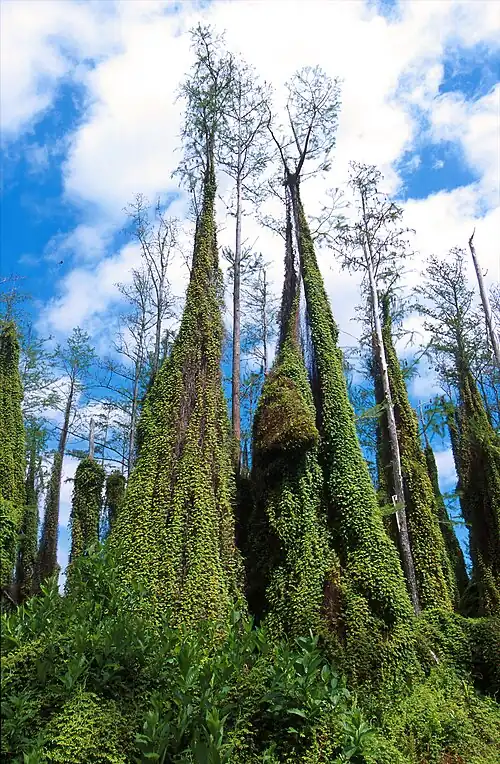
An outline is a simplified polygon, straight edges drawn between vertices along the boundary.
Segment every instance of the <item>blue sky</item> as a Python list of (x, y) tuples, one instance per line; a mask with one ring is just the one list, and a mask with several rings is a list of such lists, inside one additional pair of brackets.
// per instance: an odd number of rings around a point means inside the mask
[[(311, 0), (306, 14), (303, 2), (290, 2), (284, 17), (280, 0), (172, 4), (158, 0), (84, 3), (59, 1), (4, 0), (0, 5), (2, 16), (2, 127), (1, 276), (15, 273), (23, 277), (23, 288), (34, 296), (31, 309), (41, 331), (62, 340), (78, 322), (105, 346), (110, 315), (119, 307), (114, 282), (126, 280), (136, 256), (127, 246), (122, 209), (137, 191), (153, 197), (177, 191), (170, 175), (178, 160), (179, 105), (174, 102), (175, 90), (190, 62), (187, 29), (202, 18), (227, 31), (228, 44), (247, 58), (277, 89), (278, 103), (282, 84), (298, 66), (320, 64), (329, 74), (343, 77), (343, 100), (332, 177), (307, 189), (308, 210), (320, 204), (325, 187), (344, 184), (349, 159), (376, 163), (385, 175), (387, 188), (404, 205), (407, 225), (416, 229), (417, 270), (429, 252), (444, 254), (451, 246), (464, 246), (475, 224), (478, 247), (490, 282), (500, 277), (499, 255), (493, 232), (499, 230), (498, 129), (500, 106), (500, 5), (494, 1), (365, 2)], [(358, 283), (331, 263), (329, 253), (319, 254), (340, 332), (356, 332), (351, 322)], [(272, 261), (271, 275), (276, 292), (281, 292), (281, 246), (250, 219), (245, 232)], [(436, 443), (442, 490), (452, 489), (454, 478), (448, 443)], [(435, 391), (436, 383), (430, 370), (411, 388), (415, 402)], [(182, 295), (187, 271), (179, 265), (173, 277), (175, 291)], [(171, 206), (182, 219), (187, 210), (182, 195)], [(232, 243), (232, 230), (228, 222), (219, 239), (221, 244)], [(67, 550), (68, 534), (61, 528), (61, 560)], [(64, 489), (62, 518), (68, 516), (69, 491)]]

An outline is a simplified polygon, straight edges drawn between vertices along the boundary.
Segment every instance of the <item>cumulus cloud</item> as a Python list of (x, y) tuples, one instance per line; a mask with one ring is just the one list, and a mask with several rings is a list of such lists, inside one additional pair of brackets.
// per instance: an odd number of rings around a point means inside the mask
[[(488, 1), (469, 5), (456, 2), (407, 2), (400, 5), (398, 16), (388, 20), (361, 1), (342, 4), (311, 0), (306, 11), (303, 2), (288, 3), (286, 15), (280, 2), (215, 2), (204, 8), (185, 2), (177, 13), (164, 13), (171, 5), (160, 0), (120, 3), (36, 2), (37, 13), (33, 3), (5, 3), (2, 28), (7, 42), (2, 46), (4, 87), (2, 116), (7, 130), (21, 130), (49, 106), (62, 77), (79, 76), (85, 85), (85, 107), (79, 127), (67, 138), (69, 149), (64, 167), (65, 193), (76, 205), (89, 206), (93, 215), (68, 234), (50, 242), (54, 256), (76, 256), (76, 267), (58, 283), (56, 296), (49, 302), (42, 320), (56, 332), (67, 332), (75, 323), (88, 324), (105, 314), (118, 296), (114, 284), (127, 279), (127, 271), (138, 262), (138, 252), (127, 244), (121, 251), (107, 254), (113, 233), (123, 221), (122, 208), (138, 189), (151, 196), (176, 188), (170, 176), (177, 163), (181, 112), (176, 96), (178, 85), (190, 63), (188, 28), (201, 19), (227, 30), (227, 44), (254, 64), (261, 75), (277, 85), (277, 101), (284, 95), (282, 85), (299, 65), (320, 64), (329, 74), (343, 78), (342, 106), (333, 169), (330, 178), (303, 188), (308, 210), (315, 209), (327, 185), (341, 185), (346, 179), (350, 159), (378, 164), (385, 175), (385, 191), (395, 191), (402, 181), (393, 168), (421, 129), (420, 116), (411, 110), (415, 106), (428, 115), (432, 140), (453, 140), (461, 147), (467, 162), (481, 176), (477, 184), (405, 203), (407, 223), (417, 229), (418, 265), (426, 254), (442, 252), (467, 240), (473, 224), (478, 222), (477, 247), (493, 280), (498, 263), (491, 234), (498, 221), (495, 195), (498, 191), (498, 88), (472, 104), (459, 93), (438, 94), (443, 75), (442, 57), (449, 46), (498, 45), (499, 18)], [(349, 333), (358, 284), (333, 264), (330, 252), (319, 253), (335, 312), (345, 333)], [(256, 240), (260, 249), (272, 254), (272, 272), (278, 291), (282, 271), (278, 240), (249, 221), (246, 230), (249, 240)], [(232, 228), (221, 214), (221, 244), (231, 244)], [(33, 148), (34, 161), (44, 162), (45, 153)], [(416, 153), (410, 163), (416, 168), (420, 160)]]
[[(123, 222), (122, 209), (138, 189), (151, 197), (175, 189), (171, 174), (177, 163), (182, 106), (176, 100), (178, 85), (190, 64), (189, 37), (185, 32), (198, 20), (208, 21), (226, 32), (228, 46), (242, 54), (265, 79), (275, 82), (278, 105), (284, 94), (282, 85), (298, 66), (319, 64), (331, 75), (343, 78), (342, 103), (333, 168), (329, 178), (303, 187), (309, 211), (317, 207), (327, 186), (343, 184), (350, 159), (377, 164), (385, 174), (385, 191), (396, 191), (402, 181), (393, 168), (404, 152), (410, 149), (420, 128), (420, 116), (411, 111), (414, 105), (430, 114), (434, 140), (440, 140), (451, 134), (482, 178), (481, 183), (407, 204), (409, 226), (414, 225), (425, 242), (421, 252), (445, 250), (463, 240), (467, 222), (481, 221), (477, 236), (491, 227), (481, 218), (485, 195), (491, 203), (495, 180), (494, 93), (472, 106), (457, 94), (438, 97), (443, 74), (442, 58), (447, 45), (473, 45), (479, 39), (493, 46), (497, 40), (480, 14), (465, 13), (459, 2), (404, 2), (396, 19), (388, 20), (361, 1), (342, 4), (311, 0), (306, 11), (303, 2), (288, 3), (286, 15), (280, 2), (216, 2), (200, 10), (193, 4), (184, 4), (177, 14), (163, 14), (168, 3), (120, 3), (100, 22), (106, 29), (99, 47), (101, 56), (85, 76), (86, 106), (81, 123), (72, 136), (64, 169), (65, 193), (75, 204), (91, 205), (92, 217), (59, 242), (68, 252), (100, 262), (92, 270), (82, 263), (58, 285), (58, 294), (47, 307), (47, 321), (55, 330), (67, 331), (77, 318), (82, 323), (106, 311), (117, 295), (112, 286), (133, 262), (128, 248), (102, 259), (112, 231)], [(330, 252), (319, 255), (337, 316), (345, 332), (350, 332), (357, 283), (332, 265)], [(279, 292), (282, 272), (279, 240), (263, 231), (252, 220), (245, 220), (247, 237), (271, 255), (273, 276)], [(232, 227), (220, 208), (221, 244), (232, 244)], [(119, 32), (109, 33), (106, 26), (113, 14), (120, 16)], [(485, 14), (493, 26), (499, 24), (484, 3)], [(97, 47), (84, 37), (79, 49)], [(87, 30), (97, 23), (95, 14), (86, 23)], [(419, 157), (414, 154), (413, 167), (418, 167)], [(489, 263), (495, 254), (484, 254)], [(443, 213), (449, 225), (442, 225)]]

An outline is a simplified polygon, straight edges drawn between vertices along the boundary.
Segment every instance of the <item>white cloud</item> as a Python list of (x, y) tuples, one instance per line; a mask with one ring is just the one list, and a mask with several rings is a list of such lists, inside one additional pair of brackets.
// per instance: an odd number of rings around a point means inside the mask
[(444, 493), (454, 489), (457, 479), (453, 455), (451, 448), (446, 449), (448, 450), (440, 451), (434, 451), (434, 454), (438, 470), (439, 482), (441, 490)]
[(1, 123), (4, 139), (13, 138), (20, 130), (25, 130), (51, 106), (59, 85), (64, 78), (82, 74), (77, 64), (84, 58), (93, 58), (112, 53), (117, 43), (110, 14), (106, 3), (83, 3), (64, 0), (5, 0), (1, 4), (0, 44), (1, 55), (0, 78), (2, 98)]
[[(500, 279), (500, 256), (497, 243), (497, 233), (500, 228), (500, 206), (484, 213), (482, 193), (477, 183), (447, 191), (438, 192), (424, 199), (410, 199), (404, 205), (405, 221), (408, 226), (416, 230), (415, 242), (418, 256), (414, 267), (418, 274), (419, 266), (430, 255), (442, 256), (453, 247), (462, 247), (468, 251), (468, 241), (475, 226), (476, 230), (474, 242), (481, 265), (486, 272), (485, 282), (490, 284)], [(468, 272), (471, 282), (475, 285), (475, 277), (471, 260), (468, 264)], [(415, 271), (410, 278), (409, 285), (415, 278)]]
[[(411, 151), (420, 129), (420, 112), (429, 115), (434, 140), (450, 137), (460, 145), (468, 162), (482, 177), (479, 183), (406, 203), (407, 224), (418, 229), (416, 271), (425, 255), (465, 244), (475, 223), (477, 250), (491, 277), (498, 270), (493, 231), (498, 222), (498, 211), (491, 210), (498, 181), (498, 144), (495, 140), (498, 88), (472, 105), (456, 94), (439, 95), (445, 51), (482, 42), (492, 48), (499, 47), (500, 18), (493, 2), (462, 3), (456, 0), (414, 0), (400, 4), (398, 17), (388, 20), (359, 0), (342, 3), (295, 0), (283, 11), (283, 0), (214, 2), (202, 9), (191, 3), (183, 3), (178, 13), (164, 14), (170, 3), (159, 0), (85, 4), (39, 0), (35, 3), (7, 3), (3, 27), (9, 46), (3, 51), (8, 77), (6, 124), (11, 131), (27, 124), (48, 105), (62, 76), (71, 75), (85, 86), (85, 107), (80, 124), (71, 136), (64, 171), (66, 197), (91, 212), (72, 233), (52, 243), (55, 252), (77, 257), (76, 267), (58, 283), (56, 293), (41, 318), (41, 323), (62, 334), (78, 323), (96, 330), (109, 321), (109, 313), (118, 297), (114, 284), (128, 279), (128, 270), (139, 261), (137, 249), (129, 245), (105, 257), (112, 233), (124, 223), (122, 209), (136, 191), (152, 197), (176, 187), (170, 176), (177, 162), (182, 105), (176, 101), (177, 88), (190, 63), (189, 36), (184, 32), (199, 19), (213, 22), (219, 30), (226, 29), (228, 46), (241, 53), (276, 89), (277, 100), (283, 95), (283, 84), (299, 66), (319, 64), (331, 75), (343, 78), (342, 106), (331, 178), (303, 185), (307, 211), (317, 209), (325, 188), (346, 181), (348, 162), (353, 159), (377, 164), (384, 173), (386, 191), (395, 191), (401, 183), (394, 167), (405, 151)], [(348, 345), (359, 330), (351, 321), (357, 298), (357, 281), (331, 263), (331, 254), (327, 251), (318, 253), (335, 314)], [(282, 261), (281, 242), (247, 218), (244, 233), (272, 261), (271, 276), (277, 293), (281, 291)], [(232, 244), (232, 224), (219, 209), (220, 244)], [(185, 271), (179, 267), (173, 275), (181, 293)], [(83, 61), (93, 57), (93, 68)]]
[(445, 94), (434, 100), (431, 112), (431, 135), (434, 141), (445, 140), (459, 142), (463, 149), (467, 164), (480, 175), (482, 191), (491, 205), (497, 205), (500, 201), (500, 83), (486, 95), (475, 101), (467, 101), (463, 94), (455, 92)]

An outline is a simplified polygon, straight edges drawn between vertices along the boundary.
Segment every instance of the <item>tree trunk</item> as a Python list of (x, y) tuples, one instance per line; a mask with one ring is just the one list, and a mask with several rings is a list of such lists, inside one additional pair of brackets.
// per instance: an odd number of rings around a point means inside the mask
[(485, 287), (482, 273), (479, 264), (473, 243), (473, 239), (475, 231), (474, 230), (468, 242), (471, 253), (478, 281), (480, 294), (492, 345), (494, 355), (497, 364), (500, 369), (500, 345), (497, 334), (495, 330), (494, 324), (488, 297)]
[(268, 370), (268, 360), (267, 337), (267, 290), (266, 271), (267, 270), (263, 269), (263, 312), (262, 316), (263, 326), (263, 367), (264, 375), (266, 375)]
[[(234, 459), (236, 468), (239, 473), (241, 459), (241, 423), (240, 400), (241, 352), (241, 312), (240, 308), (241, 250), (241, 228), (242, 214), (241, 173), (238, 169), (236, 184), (236, 221), (233, 287), (233, 330), (232, 353), (232, 423), (234, 443)], [(240, 157), (238, 157), (238, 168), (240, 164)]]
[(370, 289), (378, 359), (385, 399), (389, 438), (392, 459), (393, 481), (396, 493), (395, 500), (400, 507), (396, 512), (396, 519), (401, 555), (409, 592), (415, 612), (420, 613), (420, 607), (414, 566), (407, 525), (400, 453), (393, 405), (389, 382), (388, 371), (381, 327), (378, 298), (368, 236), (363, 244), (368, 271)]
[(61, 432), (57, 451), (54, 458), (46, 500), (44, 521), (37, 562), (35, 591), (39, 592), (40, 584), (55, 573), (57, 566), (57, 547), (58, 537), (60, 496), (63, 461), (69, 429), (69, 425), (74, 396), (75, 380), (72, 378), (65, 409), (63, 425)]
[(89, 458), (92, 459), (94, 458), (95, 442), (95, 423), (93, 418), (91, 418), (90, 426), (89, 441)]
[(130, 477), (134, 464), (135, 435), (136, 431), (136, 424), (138, 403), (140, 368), (142, 363), (142, 359), (140, 356), (136, 361), (134, 376), (134, 384), (132, 400), (132, 404), (128, 450), (127, 477)]
[(159, 287), (159, 295), (158, 300), (155, 333), (155, 342), (153, 360), (152, 378), (154, 379), (158, 371), (159, 363), (161, 340), (162, 312), (163, 314), (164, 284), (164, 280), (162, 276)]

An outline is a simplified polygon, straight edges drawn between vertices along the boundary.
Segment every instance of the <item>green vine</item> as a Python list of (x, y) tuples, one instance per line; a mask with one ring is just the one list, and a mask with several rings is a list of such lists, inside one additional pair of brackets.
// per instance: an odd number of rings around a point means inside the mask
[(174, 621), (188, 623), (204, 618), (225, 618), (240, 595), (242, 566), (234, 541), (234, 518), (233, 505), (235, 489), (230, 456), (230, 431), (220, 369), (223, 333), (219, 295), (219, 274), (214, 220), (215, 178), (212, 164), (205, 178), (203, 205), (196, 232), (192, 268), (181, 325), (170, 354), (161, 367), (146, 400), (141, 418), (142, 446), (136, 468), (130, 478), (125, 501), (110, 538), (113, 543), (121, 545), (124, 581), (137, 577), (153, 597), (153, 607), (171, 607)]
[(327, 529), (321, 516), (322, 475), (318, 460), (319, 433), (316, 427), (314, 402), (297, 336), (299, 297), (293, 265), (293, 253), (291, 249), (287, 253), (281, 316), (280, 346), (273, 368), (264, 383), (253, 426), (252, 478), (255, 507), (250, 519), (250, 540), (247, 556), (251, 563), (248, 579), (248, 598), (251, 611), (260, 617), (264, 612), (272, 634), (306, 633), (309, 628), (319, 629), (326, 577), (333, 564), (332, 554), (329, 549)]
[(393, 400), (405, 492), (406, 514), (421, 608), (432, 607), (452, 608), (452, 601), (456, 599), (458, 594), (454, 571), (449, 559), (438, 520), (438, 509), (419, 436), (417, 418), (409, 402), (406, 386), (392, 340), (392, 325), (389, 302), (387, 294), (382, 302), (383, 318), (383, 338), (387, 361), (389, 381)]
[(99, 527), (99, 522), (102, 504), (102, 495), (105, 478), (104, 468), (91, 458), (86, 456), (79, 464), (75, 473), (71, 515), (70, 519), (71, 535), (71, 548), (69, 560), (70, 564), (74, 561), (76, 557), (84, 553), (90, 546), (98, 541)]
[(454, 603), (458, 607), (459, 599), (463, 594), (469, 582), (465, 564), (464, 556), (456, 535), (453, 525), (448, 514), (445, 502), (441, 493), (439, 485), (438, 472), (433, 450), (429, 443), (424, 451), (428, 472), (436, 499), (438, 518), (443, 536), (447, 552), (452, 568), (456, 592)]
[(470, 551), (473, 567), (469, 588), (464, 594), (464, 599), (475, 600), (470, 608), (478, 615), (494, 614), (499, 612), (500, 606), (500, 439), (491, 426), (475, 382), (470, 372), (466, 371), (462, 375), (460, 385), (461, 408), (455, 435), (455, 451), (464, 518), (469, 525), (470, 539)]
[(314, 355), (320, 444), (320, 459), (327, 491), (328, 520), (332, 533), (334, 547), (340, 558), (341, 570), (339, 583), (332, 581), (331, 596), (340, 603), (341, 612), (335, 627), (345, 645), (349, 673), (361, 681), (371, 681), (375, 675), (380, 679), (416, 671), (412, 626), (413, 615), (396, 548), (385, 532), (374, 488), (358, 442), (353, 411), (349, 401), (343, 370), (341, 353), (337, 345), (338, 334), (317, 262), (313, 242), (297, 190), (299, 237), (299, 251)]
[(14, 322), (8, 322), (1, 327), (0, 334), (0, 429), (1, 433), (0, 448), (0, 571), (1, 586), (5, 586), (11, 581), (15, 563), (18, 543), (18, 533), (20, 529), (25, 501), (25, 488), (24, 484), (25, 474), (25, 436), (21, 406), (23, 394), (19, 372), (19, 345), (16, 328)]
[(109, 530), (113, 528), (117, 517), (125, 499), (126, 482), (125, 478), (120, 471), (116, 470), (109, 474), (106, 479), (105, 490), (105, 497), (104, 508)]

